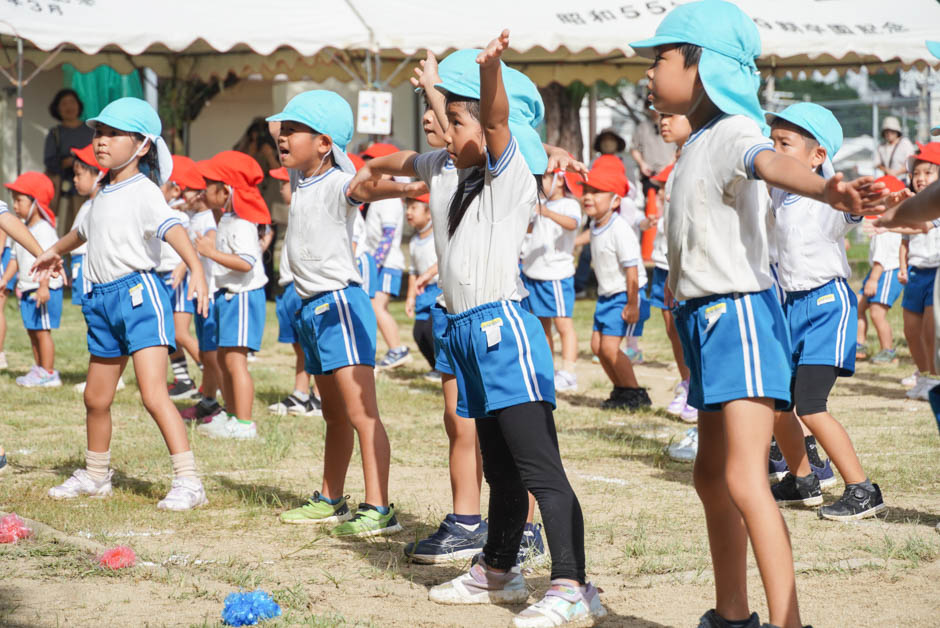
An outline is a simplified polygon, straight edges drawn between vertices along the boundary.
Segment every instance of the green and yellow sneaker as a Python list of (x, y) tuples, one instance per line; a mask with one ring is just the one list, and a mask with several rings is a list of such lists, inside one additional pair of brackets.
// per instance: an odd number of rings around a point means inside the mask
[(348, 507), (347, 503), (348, 495), (343, 497), (336, 505), (331, 504), (323, 499), (319, 491), (315, 491), (312, 497), (302, 506), (280, 513), (280, 522), (288, 524), (327, 524), (340, 523), (350, 520), (353, 516)]
[(383, 515), (374, 506), (365, 503), (360, 503), (358, 509), (352, 519), (332, 529), (331, 535), (338, 536), (367, 537), (392, 534), (403, 529), (396, 519), (396, 511), (394, 504), (390, 504), (388, 513)]

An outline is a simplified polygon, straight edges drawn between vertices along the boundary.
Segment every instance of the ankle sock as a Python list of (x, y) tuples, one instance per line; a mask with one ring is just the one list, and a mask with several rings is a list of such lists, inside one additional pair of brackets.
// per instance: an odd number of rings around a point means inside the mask
[(191, 450), (175, 454), (171, 454), (170, 457), (173, 468), (174, 478), (188, 477), (197, 478), (196, 466), (193, 452)]
[(476, 530), (482, 521), (481, 515), (478, 514), (474, 515), (462, 515), (454, 513), (453, 516), (457, 524), (470, 531)]
[(93, 480), (98, 483), (104, 482), (107, 479), (110, 466), (110, 450), (103, 452), (94, 452), (90, 450), (86, 450), (85, 459), (86, 457), (86, 471)]
[(174, 376), (176, 379), (184, 383), (192, 384), (192, 381), (188, 373), (187, 362), (185, 355), (171, 360), (171, 365)]
[(390, 511), (390, 506), (380, 506), (364, 503), (363, 505), (367, 508), (376, 510), (382, 515), (387, 515)]
[(292, 395), (296, 398), (303, 402), (308, 401), (309, 397), (309, 393), (294, 389)]
[(537, 531), (537, 528), (534, 522), (526, 522), (524, 526), (524, 532), (533, 532), (533, 533)]
[(818, 468), (823, 466), (823, 463), (819, 456), (816, 439), (812, 434), (804, 438), (805, 446), (809, 461), (811, 465)]
[(339, 504), (342, 498), (331, 499), (320, 493), (319, 497), (320, 501), (323, 501), (329, 504), (334, 506)]
[(725, 619), (726, 624), (731, 628), (744, 628), (747, 626), (751, 619), (749, 616), (748, 618), (740, 620), (735, 620), (733, 621)]
[(575, 370), (575, 361), (562, 360), (562, 370), (570, 374), (574, 374)]
[(627, 346), (635, 351), (639, 351), (638, 341), (638, 337), (634, 336), (627, 336)]

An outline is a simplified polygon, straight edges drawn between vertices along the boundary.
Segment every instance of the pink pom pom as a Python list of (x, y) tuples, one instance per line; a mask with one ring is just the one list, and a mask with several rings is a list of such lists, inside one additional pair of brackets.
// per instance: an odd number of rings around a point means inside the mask
[(109, 568), (113, 570), (134, 566), (136, 559), (135, 553), (130, 547), (124, 546), (118, 546), (108, 550), (100, 557), (99, 562), (101, 566)]
[(0, 543), (15, 543), (20, 539), (26, 538), (32, 534), (32, 530), (26, 526), (24, 521), (15, 514), (10, 514), (0, 518)]

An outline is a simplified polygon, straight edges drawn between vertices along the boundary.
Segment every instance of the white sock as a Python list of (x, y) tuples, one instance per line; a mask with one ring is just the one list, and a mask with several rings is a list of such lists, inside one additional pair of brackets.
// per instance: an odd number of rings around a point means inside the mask
[(90, 450), (86, 450), (86, 471), (91, 478), (96, 482), (100, 484), (106, 480), (110, 466), (110, 450), (103, 452), (94, 452)]
[(292, 395), (304, 403), (309, 399), (309, 393), (294, 389)]
[(174, 478), (189, 477), (197, 479), (196, 466), (193, 452), (191, 450), (175, 454), (171, 454), (170, 457), (173, 468)]
[(639, 350), (638, 343), (638, 337), (634, 336), (627, 336), (627, 343), (628, 347), (634, 350)]

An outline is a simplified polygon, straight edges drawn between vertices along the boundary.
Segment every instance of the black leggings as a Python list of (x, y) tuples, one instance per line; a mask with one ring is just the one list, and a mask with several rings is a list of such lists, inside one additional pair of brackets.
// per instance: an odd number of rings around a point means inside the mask
[(527, 490), (534, 495), (541, 512), (552, 560), (551, 579), (565, 578), (585, 584), (584, 526), (580, 504), (567, 479), (561, 460), (551, 406), (545, 402), (530, 402), (500, 410), (495, 418), (475, 419), (480, 444), (485, 478), (490, 487), (488, 538), (483, 550), (486, 564), (498, 569), (509, 569), (514, 565), (524, 529), (528, 508)]
[(413, 330), (413, 336), (422, 354), (434, 370), (435, 362), (436, 354), (435, 354), (432, 322), (429, 318), (422, 320), (415, 320)]
[(796, 370), (791, 385), (791, 391), (796, 413), (799, 417), (820, 413), (827, 411), (828, 397), (835, 383), (840, 371), (839, 367), (824, 365), (799, 365)]

